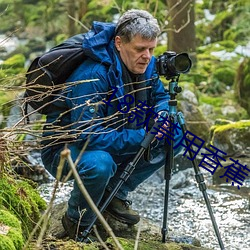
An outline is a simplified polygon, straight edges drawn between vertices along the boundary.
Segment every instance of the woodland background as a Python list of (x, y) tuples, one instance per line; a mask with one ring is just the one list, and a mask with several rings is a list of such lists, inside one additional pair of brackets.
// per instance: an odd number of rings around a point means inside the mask
[[(152, 13), (158, 20), (162, 30), (157, 47), (155, 51), (155, 56), (160, 56), (164, 51), (188, 52), (193, 62), (192, 70), (186, 75), (181, 75), (179, 85), (190, 92), (185, 92), (185, 99), (191, 98), (184, 105), (191, 110), (199, 110), (199, 116), (196, 117), (197, 112), (190, 112), (192, 117), (187, 119), (194, 124), (193, 132), (210, 143), (211, 135), (215, 130), (210, 128), (220, 120), (221, 124), (237, 123), (237, 129), (242, 131), (243, 126), (240, 122), (244, 120), (244, 130), (236, 144), (240, 146), (240, 154), (248, 154), (241, 148), (250, 150), (250, 103), (249, 99), (250, 93), (250, 2), (246, 0), (213, 1), (209, 0), (171, 0), (167, 1), (155, 0), (132, 1), (96, 0), (89, 1), (74, 0), (0, 0), (0, 130), (0, 222), (0, 242), (12, 247), (2, 249), (19, 249), (27, 239), (29, 235), (40, 216), (39, 211), (45, 209), (45, 202), (32, 192), (28, 183), (19, 180), (23, 179), (12, 172), (13, 166), (29, 166), (28, 154), (39, 146), (34, 141), (39, 138), (44, 117), (38, 117), (29, 125), (25, 124), (21, 114), (13, 114), (15, 106), (21, 108), (18, 102), (25, 88), (25, 73), (30, 63), (34, 58), (73, 35), (86, 32), (94, 20), (100, 21), (115, 22), (124, 11), (132, 8), (145, 9)], [(226, 141), (227, 148), (233, 156), (235, 152), (234, 141), (225, 139), (230, 133), (224, 131), (223, 137), (219, 137), (221, 141)], [(234, 132), (231, 137), (235, 138), (240, 135)], [(23, 222), (14, 221), (13, 215)], [(6, 234), (10, 238), (12, 243), (6, 240)], [(12, 213), (6, 216), (6, 209)], [(195, 107), (187, 105), (195, 102)], [(166, 79), (162, 79), (168, 88)], [(12, 229), (7, 229), (3, 225), (7, 225)]]
[[(128, 2), (108, 0), (102, 1), (77, 1), (55, 0), (36, 1), (28, 0), (0, 0), (1, 24), (0, 33), (7, 36), (0, 43), (0, 58), (1, 62), (0, 81), (0, 86), (19, 86), (24, 84), (27, 66), (33, 58), (69, 37), (80, 32), (86, 32), (91, 26), (93, 20), (115, 22), (121, 13), (130, 8), (137, 8), (149, 10), (159, 21), (162, 30), (158, 46), (155, 51), (155, 57), (168, 50), (178, 52), (188, 52), (192, 58), (193, 66), (189, 74), (181, 77), (180, 81), (188, 81), (190, 85), (194, 84), (195, 90), (199, 92), (200, 102), (214, 105), (216, 115), (221, 116), (215, 109), (225, 104), (225, 98), (221, 99), (222, 95), (226, 93), (228, 102), (237, 102), (239, 107), (231, 119), (237, 120), (248, 118), (250, 114), (249, 100), (247, 100), (250, 86), (249, 71), (250, 3), (246, 0), (212, 1), (208, 0), (200, 1), (161, 1), (157, 0)], [(3, 88), (0, 94), (2, 104), (18, 93), (14, 92), (7, 93)], [(5, 46), (7, 42), (19, 38), (19, 44), (12, 51), (7, 52)], [(4, 116), (8, 114), (9, 110), (3, 110)]]

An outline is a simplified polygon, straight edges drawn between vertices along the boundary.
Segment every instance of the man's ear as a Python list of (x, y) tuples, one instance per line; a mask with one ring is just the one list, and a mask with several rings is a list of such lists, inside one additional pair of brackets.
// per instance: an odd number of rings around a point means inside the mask
[(122, 42), (120, 36), (116, 36), (115, 39), (115, 45), (117, 50), (120, 51), (121, 44)]

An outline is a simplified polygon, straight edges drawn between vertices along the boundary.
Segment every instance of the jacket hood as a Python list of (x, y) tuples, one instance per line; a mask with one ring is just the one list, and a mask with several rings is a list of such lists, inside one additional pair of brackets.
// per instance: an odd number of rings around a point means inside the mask
[(111, 58), (113, 54), (114, 43), (113, 39), (115, 34), (115, 24), (111, 23), (107, 23), (94, 21), (91, 30), (85, 34), (85, 35), (82, 46), (85, 51), (86, 55), (93, 59), (94, 60), (108, 65), (112, 64), (112, 60)]

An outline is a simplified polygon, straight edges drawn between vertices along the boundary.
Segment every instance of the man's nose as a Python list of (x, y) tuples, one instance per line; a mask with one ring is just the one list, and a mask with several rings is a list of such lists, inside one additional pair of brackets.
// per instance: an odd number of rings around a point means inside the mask
[(150, 49), (146, 50), (145, 50), (142, 56), (144, 59), (150, 59), (151, 58), (151, 54), (149, 50)]

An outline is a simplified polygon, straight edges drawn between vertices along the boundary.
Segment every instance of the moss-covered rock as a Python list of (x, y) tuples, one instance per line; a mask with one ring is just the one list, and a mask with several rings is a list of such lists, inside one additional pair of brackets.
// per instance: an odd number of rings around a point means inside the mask
[(18, 250), (22, 248), (24, 241), (22, 233), (21, 224), (17, 217), (8, 211), (4, 209), (0, 209), (0, 249), (9, 250)]
[(5, 235), (0, 235), (0, 245), (1, 249), (12, 250), (16, 250), (15, 246), (11, 239), (9, 239), (11, 238)]
[[(151, 249), (158, 250), (205, 250), (207, 249), (208, 250), (208, 248), (193, 246), (195, 245), (190, 245), (182, 243), (169, 242), (163, 243), (160, 240), (158, 241), (150, 239), (149, 240), (145, 239), (141, 240), (143, 241), (139, 241), (138, 245), (138, 249), (141, 250), (153, 250)], [(119, 241), (122, 246), (124, 249), (125, 250), (132, 250), (134, 249), (135, 241), (134, 239), (129, 239), (119, 238)], [(106, 241), (109, 243), (114, 244), (112, 239), (110, 238)]]
[(24, 81), (25, 75), (25, 62), (26, 60), (24, 55), (22, 54), (16, 54), (7, 59), (1, 64), (0, 79), (0, 85), (17, 86), (21, 85)]
[(46, 208), (46, 204), (44, 200), (40, 196), (34, 187), (33, 187), (25, 180), (17, 180), (9, 176), (2, 174), (0, 180), (0, 207), (3, 207), (17, 217), (17, 219), (21, 221), (21, 225), (24, 238), (27, 238), (29, 234), (33, 229), (35, 225), (39, 219), (41, 215), (41, 211)]
[[(208, 250), (208, 248), (202, 247), (200, 241), (193, 237), (179, 235), (169, 230), (169, 234), (166, 238), (166, 243), (162, 243), (161, 229), (146, 219), (141, 218), (141, 222), (133, 226), (129, 226), (116, 220), (107, 214), (104, 214), (106, 220), (112, 229), (113, 232), (118, 239), (124, 250), (133, 250), (138, 232), (140, 227), (140, 235), (138, 241), (138, 249), (145, 250), (184, 250)], [(63, 235), (64, 230), (61, 221), (61, 219), (67, 208), (67, 201), (59, 204), (54, 205), (51, 214), (51, 220), (47, 232), (46, 238), (44, 239), (42, 244), (48, 248), (50, 245), (57, 249), (63, 250), (74, 249), (74, 250), (79, 249), (94, 250), (103, 249), (100, 242), (96, 242), (89, 244), (75, 242), (72, 240), (68, 240), (68, 238), (58, 239), (58, 235)], [(103, 227), (98, 224), (97, 229), (102, 238), (110, 249), (116, 249), (113, 241), (106, 232)]]
[(250, 149), (250, 120), (241, 120), (243, 121), (234, 122), (224, 125), (214, 125), (211, 129), (211, 144), (213, 145), (224, 152), (229, 156), (248, 154), (248, 150)]

